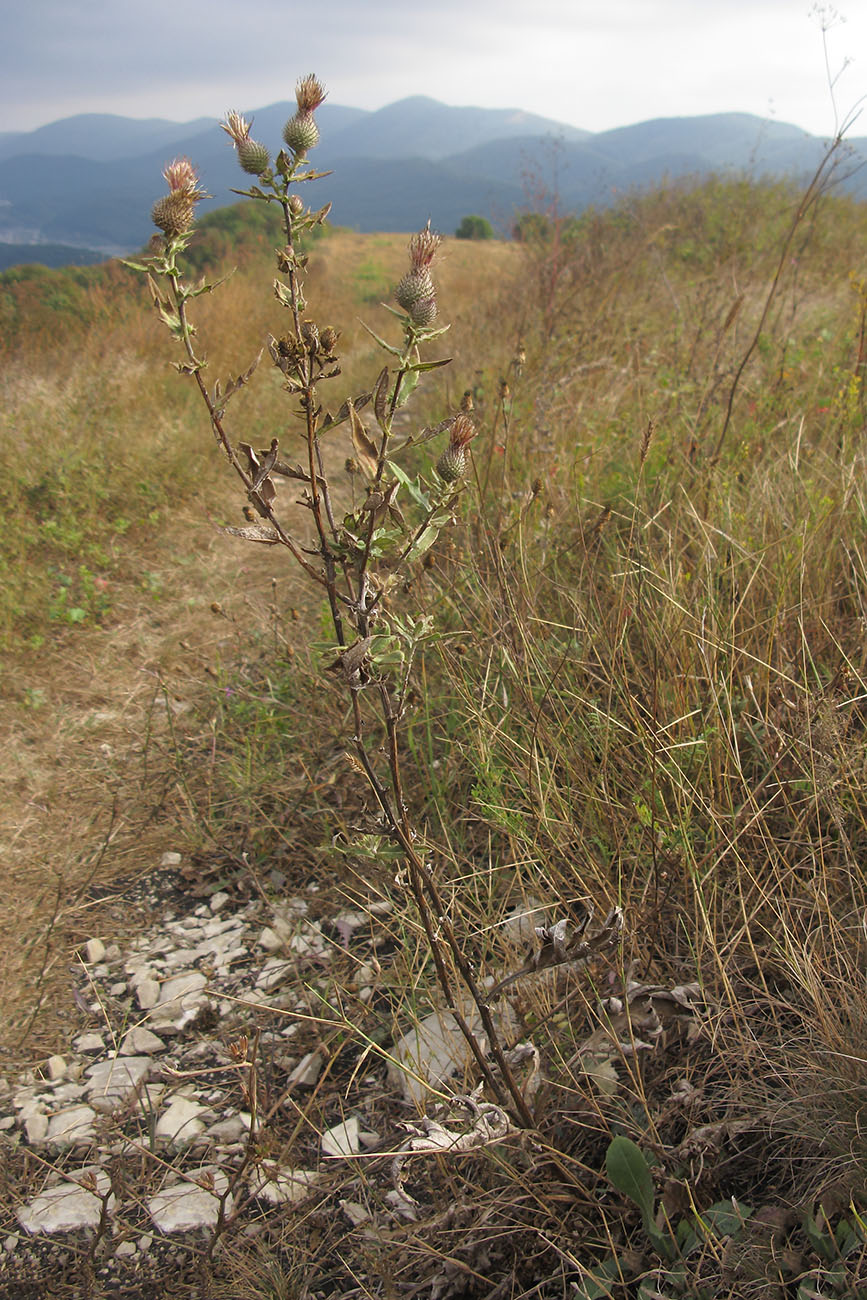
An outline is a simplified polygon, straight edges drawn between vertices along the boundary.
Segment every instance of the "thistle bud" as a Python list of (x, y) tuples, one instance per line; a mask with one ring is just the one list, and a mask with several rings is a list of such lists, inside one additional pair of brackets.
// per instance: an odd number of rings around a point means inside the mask
[(299, 217), (304, 211), (304, 205), (303, 201), (299, 195), (294, 194), (288, 197), (288, 203), (290, 214), (295, 218)]
[(321, 346), (324, 354), (332, 354), (339, 338), (339, 332), (330, 326), (324, 329), (321, 334)]
[(399, 282), (394, 291), (394, 297), (400, 307), (409, 314), (414, 324), (422, 328), (429, 326), (436, 318), (435, 287), (430, 270), (441, 242), (440, 235), (431, 230), (429, 221), (427, 226), (412, 237), (409, 245), (410, 269)]
[(394, 291), (394, 297), (397, 302), (405, 311), (410, 312), (419, 303), (434, 296), (435, 288), (431, 275), (426, 269), (413, 269), (405, 274), (400, 281)]
[(249, 174), (259, 176), (269, 168), (271, 161), (269, 152), (265, 146), (253, 140), (247, 140), (238, 145), (238, 160), (243, 171)]
[(318, 144), (320, 137), (319, 129), (311, 112), (296, 114), (285, 123), (283, 130), (283, 138), (286, 144), (290, 148), (297, 158), (302, 158), (310, 148), (314, 147)]
[(435, 297), (431, 295), (418, 301), (410, 308), (409, 313), (411, 319), (415, 325), (421, 328), (427, 328), (433, 324), (437, 316), (437, 306)]
[(194, 205), (191, 198), (180, 191), (176, 191), (158, 200), (153, 206), (151, 213), (152, 222), (170, 239), (176, 238), (189, 230), (194, 221)]
[(458, 481), (464, 474), (466, 467), (466, 453), (462, 447), (456, 447), (450, 444), (443, 452), (436, 463), (436, 472), (445, 483), (452, 483)]
[(451, 427), (449, 444), (441, 455), (436, 465), (437, 474), (447, 483), (457, 482), (463, 475), (467, 464), (466, 448), (477, 432), (472, 422), (466, 414), (460, 413), (455, 418)]

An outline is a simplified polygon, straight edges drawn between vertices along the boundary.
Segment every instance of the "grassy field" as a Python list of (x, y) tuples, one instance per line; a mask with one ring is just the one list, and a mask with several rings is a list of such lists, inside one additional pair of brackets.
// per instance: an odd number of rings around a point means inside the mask
[[(470, 389), (479, 433), (456, 520), (389, 598), (395, 617), (429, 615), (440, 636), (415, 657), (402, 736), (404, 795), (460, 950), (448, 969), (494, 983), (528, 965), (495, 999), (528, 1052), (513, 1072), (530, 1116), (495, 1143), (414, 1163), (407, 1177), (418, 1211), (378, 1234), (329, 1224), (327, 1192), (264, 1242), (233, 1241), (208, 1283), (214, 1296), (303, 1297), (327, 1276), (331, 1295), (847, 1297), (867, 1280), (865, 1100), (867, 771), (865, 406), (867, 209), (828, 193), (806, 203), (791, 186), (714, 179), (638, 195), (524, 245), (448, 242), (436, 274), (449, 366), (425, 376), (404, 428), (443, 421)], [(357, 1068), (399, 1014), (439, 1004), (431, 944), (388, 844), (371, 851), (371, 801), (351, 762), (347, 708), (310, 646), (321, 639), (328, 606), (275, 551), (226, 539), (211, 523), (241, 523), (240, 505), (191, 384), (167, 366), (173, 354), (132, 273), (116, 268), (0, 276), (4, 530), (0, 627), (5, 639), (4, 953), (8, 1060), (32, 1065), (59, 1048), (75, 1017), (61, 1008), (69, 947), (105, 927), (91, 885), (143, 869), (164, 848), (184, 847), (215, 880), (280, 861), (336, 899), (357, 901), (362, 884), (394, 902), (393, 934), (379, 973), (383, 996), (341, 1026), (341, 1101), (350, 1106)], [(382, 302), (405, 266), (405, 237), (331, 232), (310, 245), (308, 296), (319, 321), (340, 328), (341, 396), (371, 385), (379, 362), (358, 317), (385, 331)], [(279, 326), (268, 227), (220, 214), (203, 225), (199, 267), (238, 262), (236, 275), (195, 309), (213, 375), (240, 371)], [(545, 962), (531, 933), (518, 949), (505, 938), (507, 917), (534, 909), (591, 937), (614, 905), (625, 917), (619, 947)], [(264, 364), (232, 408), (232, 431), (258, 444), (292, 428), (276, 373)], [(334, 475), (354, 447), (342, 431), (325, 453)], [(379, 1206), (391, 1182), (371, 1172), (368, 1196)], [(291, 1124), (269, 1138), (291, 1164)], [(414, 468), (429, 479), (435, 455), (420, 447)], [(316, 1095), (305, 1119), (319, 1126), (327, 1099)], [(354, 479), (344, 475), (340, 508), (353, 507)], [(309, 537), (309, 511), (286, 514)]]

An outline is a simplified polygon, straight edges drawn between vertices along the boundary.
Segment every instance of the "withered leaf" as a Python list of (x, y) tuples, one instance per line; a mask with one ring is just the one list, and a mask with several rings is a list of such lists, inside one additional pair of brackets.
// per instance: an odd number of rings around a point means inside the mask
[(278, 440), (274, 438), (267, 453), (264, 454), (262, 459), (257, 468), (253, 479), (252, 488), (254, 490), (259, 488), (272, 470), (277, 459), (278, 447)]
[(225, 534), (268, 545), (273, 545), (280, 542), (280, 538), (275, 530), (257, 525), (252, 525), (247, 527), (225, 526), (218, 526), (218, 530)]
[(359, 463), (369, 478), (375, 477), (378, 466), (378, 449), (369, 436), (353, 405), (351, 399), (348, 403), (352, 443)]
[(347, 680), (351, 679), (362, 666), (367, 656), (373, 638), (369, 636), (358, 640), (341, 652), (331, 664), (327, 666), (326, 671), (331, 672), (342, 672)]
[(368, 392), (351, 399), (344, 400), (335, 417), (327, 413), (318, 433), (325, 433), (335, 428), (346, 421), (349, 417), (350, 404), (357, 412), (370, 402), (373, 393)]
[(387, 399), (389, 384), (389, 372), (388, 367), (384, 367), (377, 379), (374, 389), (374, 405), (375, 415), (380, 428), (384, 432), (386, 428), (387, 412)]

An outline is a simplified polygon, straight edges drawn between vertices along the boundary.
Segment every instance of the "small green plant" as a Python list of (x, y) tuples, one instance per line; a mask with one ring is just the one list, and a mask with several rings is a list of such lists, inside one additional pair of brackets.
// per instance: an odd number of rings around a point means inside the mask
[[(661, 1295), (704, 1295), (688, 1260), (709, 1244), (717, 1247), (726, 1238), (738, 1236), (753, 1213), (752, 1207), (733, 1200), (717, 1202), (706, 1210), (672, 1224), (658, 1211), (652, 1173), (641, 1149), (629, 1138), (619, 1134), (611, 1142), (606, 1153), (605, 1168), (608, 1177), (615, 1189), (634, 1203), (640, 1211), (644, 1231), (654, 1252), (664, 1264), (639, 1281), (637, 1295), (640, 1300), (654, 1300)], [(634, 1270), (624, 1258), (612, 1254), (584, 1276), (575, 1293), (582, 1300), (601, 1300), (614, 1294), (611, 1288)]]

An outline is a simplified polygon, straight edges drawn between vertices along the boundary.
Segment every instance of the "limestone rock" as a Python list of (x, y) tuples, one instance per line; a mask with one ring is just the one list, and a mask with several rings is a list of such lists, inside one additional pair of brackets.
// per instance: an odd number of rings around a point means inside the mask
[[(185, 1181), (164, 1189), (146, 1201), (148, 1212), (157, 1229), (166, 1234), (203, 1228), (212, 1228), (216, 1225), (219, 1213), (220, 1197), (225, 1193), (228, 1183), (226, 1175), (215, 1166), (201, 1168), (190, 1175), (190, 1181)], [(226, 1200), (226, 1213), (231, 1212), (233, 1199), (230, 1195)]]
[[(109, 1178), (103, 1171), (87, 1169), (70, 1176), (70, 1180), (42, 1192), (26, 1205), (18, 1209), (17, 1218), (22, 1227), (30, 1234), (67, 1232), (82, 1228), (95, 1228), (99, 1224), (102, 1211), (102, 1199), (109, 1191)], [(114, 1210), (114, 1196), (108, 1196), (109, 1214)], [(85, 1185), (80, 1185), (74, 1178), (85, 1179)]]

